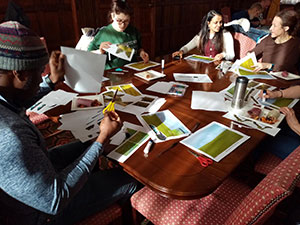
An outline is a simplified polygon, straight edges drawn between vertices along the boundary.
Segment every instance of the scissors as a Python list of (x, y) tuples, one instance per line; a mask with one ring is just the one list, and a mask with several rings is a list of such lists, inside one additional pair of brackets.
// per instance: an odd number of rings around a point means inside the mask
[(103, 110), (103, 114), (107, 113), (105, 112), (113, 111), (115, 110), (114, 105), (115, 105), (115, 101), (117, 94), (118, 90), (118, 88), (115, 92), (111, 102), (109, 102), (109, 103)]
[(201, 165), (201, 166), (206, 167), (212, 164), (214, 162), (209, 158), (205, 157), (201, 155), (199, 155), (189, 150), (187, 150), (188, 152), (197, 158)]

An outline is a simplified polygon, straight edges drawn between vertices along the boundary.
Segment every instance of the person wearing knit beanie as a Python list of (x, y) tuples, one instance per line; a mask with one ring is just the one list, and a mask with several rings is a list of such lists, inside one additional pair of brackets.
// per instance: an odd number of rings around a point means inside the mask
[[(0, 94), (8, 101), (12, 101), (20, 105), (27, 106), (33, 102), (31, 100), (27, 105), (23, 104), (29, 99), (36, 95), (40, 84), (42, 80), (41, 74), (49, 60), (48, 52), (44, 44), (36, 33), (30, 29), (15, 21), (9, 21), (0, 24)], [(49, 65), (52, 73), (43, 78), (46, 87), (53, 89), (56, 83), (63, 80), (64, 74), (64, 65), (63, 63), (64, 57), (58, 50), (51, 53)], [(14, 89), (8, 89), (2, 87), (7, 84), (7, 80), (10, 80), (14, 78)]]
[(47, 77), (42, 79), (41, 74), (48, 59), (48, 52), (38, 36), (32, 31), (16, 22), (9, 21), (0, 25), (0, 174), (0, 224), (21, 225), (72, 225), (91, 215), (104, 209), (118, 201), (125, 202), (135, 191), (137, 187), (137, 182), (122, 170), (117, 168), (106, 171), (93, 171), (101, 155), (104, 151), (103, 146), (122, 126), (120, 118), (116, 112), (109, 112), (105, 114), (99, 127), (100, 134), (95, 141), (86, 143), (74, 142), (48, 149), (43, 136), (33, 123), (29, 120), (24, 111), (24, 107), (27, 101), (34, 97), (43, 90), (51, 91), (56, 83), (62, 81), (64, 76), (64, 57), (58, 50), (51, 53), (49, 63), (51, 73)]
[(7, 70), (29, 70), (38, 68), (43, 66), (48, 63), (48, 53), (46, 49), (39, 36), (37, 35), (31, 30), (17, 22), (11, 21), (1, 23), (0, 28), (0, 69)]

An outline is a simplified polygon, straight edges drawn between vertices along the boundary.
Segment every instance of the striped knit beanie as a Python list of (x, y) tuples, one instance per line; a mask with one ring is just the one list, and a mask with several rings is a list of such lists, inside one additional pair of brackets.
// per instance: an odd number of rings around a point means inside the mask
[(0, 69), (7, 70), (16, 70), (18, 71), (36, 69), (42, 67), (48, 63), (48, 53), (46, 49), (39, 36), (31, 30), (17, 22), (9, 21), (0, 24)]

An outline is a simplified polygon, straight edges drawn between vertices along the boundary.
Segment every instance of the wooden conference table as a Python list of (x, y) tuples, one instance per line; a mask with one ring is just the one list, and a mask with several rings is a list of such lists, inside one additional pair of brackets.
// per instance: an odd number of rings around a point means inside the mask
[[(234, 129), (238, 130), (252, 137), (219, 162), (214, 162), (206, 168), (202, 167), (196, 158), (187, 151), (188, 148), (180, 143), (160, 156), (159, 153), (170, 147), (175, 142), (181, 139), (176, 139), (154, 145), (147, 158), (144, 155), (143, 150), (146, 144), (140, 148), (128, 159), (121, 165), (127, 173), (163, 196), (179, 199), (194, 199), (208, 195), (216, 189), (222, 182), (247, 156), (267, 135), (255, 129), (239, 128), (234, 125)], [(221, 116), (226, 113), (191, 109), (191, 98), (193, 90), (210, 91), (219, 91), (227, 87), (231, 82), (235, 75), (231, 73), (223, 75), (216, 69), (214, 63), (208, 64), (183, 60), (178, 60), (166, 64), (164, 72), (167, 76), (163, 78), (149, 82), (143, 80), (133, 75), (136, 71), (131, 70), (127, 68), (128, 72), (123, 75), (109, 74), (109, 70), (105, 72), (105, 76), (109, 77), (110, 81), (103, 82), (103, 86), (127, 83), (133, 83), (142, 93), (166, 98), (166, 103), (162, 106), (160, 110), (164, 110), (168, 109), (191, 130), (198, 121), (200, 124), (200, 128), (205, 126), (213, 121), (216, 121), (230, 127), (231, 121)], [(214, 83), (187, 83), (189, 86), (183, 97), (173, 97), (144, 90), (157, 81), (165, 81), (174, 80), (173, 75), (174, 72), (183, 73), (207, 73)], [(292, 83), (279, 79), (275, 80), (268, 80), (262, 81), (279, 87), (288, 87)], [(137, 124), (139, 123), (135, 115), (119, 112), (122, 120)], [(160, 66), (154, 68), (154, 70), (161, 71)], [(107, 146), (108, 149), (114, 146)]]

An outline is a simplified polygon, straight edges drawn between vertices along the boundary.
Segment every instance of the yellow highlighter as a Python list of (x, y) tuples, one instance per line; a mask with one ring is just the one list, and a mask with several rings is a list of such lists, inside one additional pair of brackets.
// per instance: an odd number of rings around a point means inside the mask
[(117, 95), (118, 89), (116, 89), (115, 93), (112, 99), (112, 101), (110, 101), (108, 105), (103, 109), (103, 114), (107, 113), (105, 112), (115, 111), (115, 106), (114, 108), (115, 102), (115, 100)]

